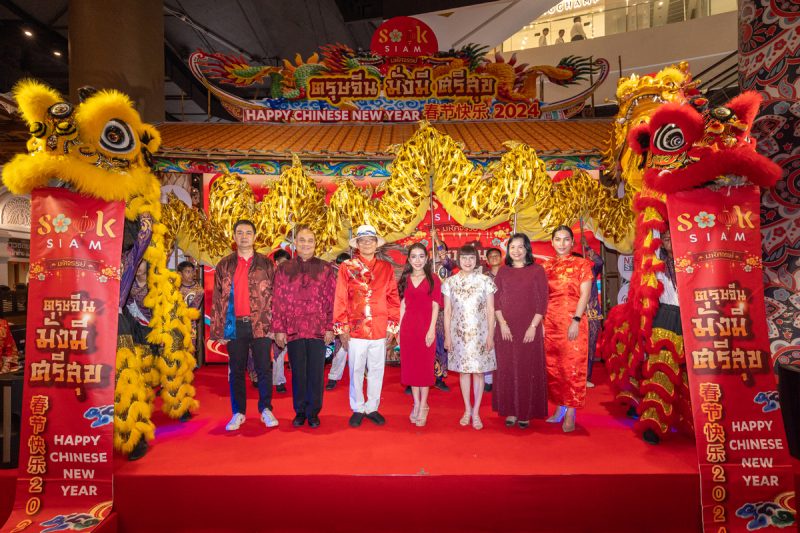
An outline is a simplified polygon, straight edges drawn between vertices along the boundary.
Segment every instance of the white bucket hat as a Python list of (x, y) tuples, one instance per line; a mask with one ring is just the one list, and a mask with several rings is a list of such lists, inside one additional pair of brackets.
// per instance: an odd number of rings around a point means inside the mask
[(357, 230), (353, 237), (349, 240), (349, 244), (351, 248), (357, 248), (357, 239), (365, 237), (373, 237), (377, 239), (377, 247), (383, 246), (386, 242), (383, 238), (378, 235), (376, 230), (373, 226), (369, 225), (360, 225)]

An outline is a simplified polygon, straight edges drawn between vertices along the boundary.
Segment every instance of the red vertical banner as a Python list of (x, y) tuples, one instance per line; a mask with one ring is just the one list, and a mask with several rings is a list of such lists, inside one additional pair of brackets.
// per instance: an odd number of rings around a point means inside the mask
[(700, 470), (704, 531), (717, 533), (784, 529), (796, 523), (796, 505), (794, 481), (770, 357), (762, 274), (758, 187), (748, 186), (713, 191), (709, 189), (686, 191), (668, 196), (667, 201), (674, 253), (680, 306)]
[(86, 197), (63, 189), (48, 188), (33, 190), (31, 202), (31, 253), (24, 388), (18, 482), (14, 507), (3, 531), (49, 531), (71, 530), (91, 531), (110, 512), (112, 501), (112, 473), (115, 367), (121, 254), (124, 220), (124, 204)]

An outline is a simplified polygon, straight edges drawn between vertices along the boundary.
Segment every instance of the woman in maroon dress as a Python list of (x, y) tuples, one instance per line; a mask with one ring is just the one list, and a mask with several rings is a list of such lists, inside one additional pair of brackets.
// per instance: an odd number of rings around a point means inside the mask
[(494, 379), (492, 405), (493, 409), (506, 418), (506, 426), (510, 427), (518, 422), (520, 428), (528, 428), (531, 418), (545, 418), (547, 414), (547, 381), (542, 321), (547, 309), (548, 287), (544, 269), (535, 263), (529, 238), (523, 234), (514, 234), (507, 244), (506, 265), (496, 273), (495, 313), (499, 327), (495, 332), (497, 367)]
[(427, 251), (421, 243), (415, 243), (408, 249), (407, 262), (398, 284), (399, 293), (401, 298), (400, 325), (401, 359), (401, 383), (411, 386), (414, 403), (414, 407), (409, 420), (420, 427), (425, 425), (429, 409), (427, 402), (428, 393), (435, 380), (434, 374), (431, 370), (434, 364), (435, 350), (435, 329), (437, 316), (442, 300), (440, 282), (432, 273)]

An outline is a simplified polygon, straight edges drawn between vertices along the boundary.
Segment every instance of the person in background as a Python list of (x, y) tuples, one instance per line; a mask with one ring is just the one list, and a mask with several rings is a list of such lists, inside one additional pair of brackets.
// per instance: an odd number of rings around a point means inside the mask
[(510, 238), (507, 245), (506, 267), (499, 270), (494, 280), (497, 287), (495, 295), (495, 312), (498, 326), (495, 332), (497, 364), (496, 376), (497, 380), (496, 388), (492, 397), (492, 408), (506, 418), (505, 423), (508, 428), (518, 423), (520, 428), (525, 429), (533, 418), (545, 418), (547, 414), (547, 385), (542, 322), (547, 310), (548, 288), (547, 279), (543, 268), (535, 262), (530, 241), (527, 235), (518, 233)]
[(7, 320), (0, 318), (0, 374), (5, 373), (9, 373), (17, 371), (20, 367), (18, 349), (10, 331), (10, 327)]
[(562, 44), (564, 43), (564, 39), (565, 31), (563, 28), (558, 31), (558, 35), (555, 41), (555, 44)]
[[(500, 249), (492, 247), (486, 251), (486, 258), (487, 268), (482, 272), (494, 281), (497, 274), (501, 268), (503, 261), (502, 253)], [(485, 383), (484, 388), (484, 392), (492, 392), (494, 376), (494, 372), (487, 372), (484, 376)]]
[[(347, 359), (347, 351), (342, 347), (341, 342), (337, 339), (334, 344), (333, 353), (334, 355), (332, 359), (331, 366), (328, 376), (328, 381), (325, 389), (330, 391), (334, 389), (342, 377)], [(336, 256), (334, 270), (338, 273), (339, 265), (345, 261), (351, 258), (350, 254), (344, 252)]]
[[(188, 308), (195, 309), (202, 312), (202, 307), (204, 295), (203, 288), (198, 281), (194, 264), (188, 261), (183, 261), (178, 266), (177, 270), (181, 278), (180, 292)], [(198, 318), (192, 321), (192, 329), (191, 334), (193, 345), (196, 346), (198, 326)]]
[(576, 16), (573, 20), (573, 25), (570, 31), (571, 41), (577, 41), (586, 39), (586, 35), (584, 31), (582, 21), (580, 16)]
[(588, 335), (588, 360), (587, 383), (587, 388), (593, 388), (592, 373), (596, 349), (597, 339), (601, 330), (603, 317), (601, 304), (598, 295), (597, 280), (597, 276), (601, 274), (603, 269), (603, 260), (593, 249), (589, 247), (585, 237), (582, 237), (582, 246), (586, 253), (586, 258), (593, 262), (592, 269), (592, 281), (589, 301), (587, 305), (586, 316), (587, 314), (589, 332)]
[[(437, 317), (436, 330), (436, 358), (434, 362), (435, 387), (444, 392), (449, 392), (451, 388), (444, 382), (447, 376), (448, 360), (448, 353), (444, 346), (444, 321), (443, 308), (441, 308)], [(435, 251), (437, 259), (437, 264), (436, 273), (442, 283), (451, 276), (456, 267), (455, 263), (448, 255), (448, 248), (445, 242), (439, 240), (435, 227), (431, 231), (433, 247)]]
[(538, 44), (539, 47), (543, 47), (548, 45), (547, 38), (549, 34), (549, 28), (544, 28), (541, 32)]
[(259, 395), (258, 406), (262, 422), (269, 428), (278, 426), (278, 421), (272, 412), (272, 388), (269, 356), (271, 341), (269, 335), (272, 326), (271, 303), (275, 268), (271, 259), (255, 251), (255, 226), (250, 220), (238, 220), (233, 228), (236, 251), (222, 259), (216, 267), (213, 293), (210, 338), (227, 345), (229, 356), (229, 374), (232, 416), (225, 429), (229, 431), (238, 430), (245, 421), (246, 403), (245, 375), (248, 354), (252, 352), (255, 370), (257, 374)]
[(301, 225), (296, 228), (295, 235), (296, 257), (283, 262), (277, 268), (274, 284), (273, 313), (273, 328), (276, 345), (287, 348), (292, 371), (292, 383), (293, 405), (296, 415), (291, 425), (300, 428), (307, 420), (311, 429), (320, 426), (319, 414), (322, 407), (325, 355), (325, 347), (334, 339), (332, 319), (333, 302), (336, 280), (334, 270), (330, 264), (314, 256), (316, 245), (314, 232), (307, 226)]
[[(445, 346), (449, 354), (448, 369), (460, 373), (460, 385), (465, 408), (464, 414), (460, 420), (462, 426), (470, 425), (470, 420), (474, 429), (481, 430), (483, 426), (479, 413), (484, 386), (484, 373), (492, 371), (496, 368), (496, 359), (494, 349), (494, 330), (495, 324), (494, 301), (495, 284), (489, 277), (476, 272), (478, 257), (477, 251), (471, 246), (464, 246), (459, 250), (458, 259), (460, 271), (443, 282)], [(471, 396), (470, 385), (472, 385), (474, 402), (470, 401)]]
[[(272, 383), (275, 387), (275, 392), (282, 393), (287, 392), (286, 385), (285, 364), (284, 362), (287, 351), (286, 346), (280, 347), (273, 343), (271, 350), (271, 358), (273, 362), (272, 369)], [(254, 366), (252, 353), (248, 356), (247, 365), (247, 370), (251, 383), (254, 388), (258, 388), (258, 378)], [(285, 250), (280, 248), (272, 254), (272, 258), (276, 267), (287, 260), (291, 259), (291, 254)], [(269, 336), (272, 338), (272, 331)]]
[[(342, 263), (338, 271), (334, 305), (334, 332), (339, 335), (343, 346), (348, 352), (350, 376), (350, 406), (353, 412), (349, 421), (350, 427), (359, 427), (365, 417), (378, 425), (385, 425), (385, 420), (378, 410), (382, 388), (385, 363), (385, 346), (399, 330), (400, 302), (393, 269), (390, 263), (378, 259), (375, 255), (378, 247), (386, 243), (372, 225), (361, 225), (350, 242), (350, 246), (357, 249), (357, 253), (353, 258)], [(367, 373), (367, 397), (365, 401), (363, 386), (365, 370)]]
[(545, 342), (549, 400), (558, 405), (557, 412), (546, 421), (552, 423), (563, 422), (562, 429), (565, 433), (575, 431), (576, 408), (582, 408), (585, 402), (588, 347), (588, 321), (582, 320), (588, 302), (592, 280), (591, 261), (571, 255), (574, 242), (572, 230), (567, 226), (557, 226), (552, 235), (552, 244), (557, 256), (546, 262), (544, 268), (548, 279), (549, 297), (545, 322)]
[(429, 410), (427, 400), (430, 387), (435, 383), (435, 377), (431, 371), (435, 356), (435, 324), (442, 304), (441, 283), (433, 274), (425, 245), (416, 242), (408, 249), (406, 266), (398, 284), (399, 294), (401, 299), (400, 320), (401, 358), (401, 382), (411, 387), (414, 403), (409, 421), (419, 427), (425, 426)]

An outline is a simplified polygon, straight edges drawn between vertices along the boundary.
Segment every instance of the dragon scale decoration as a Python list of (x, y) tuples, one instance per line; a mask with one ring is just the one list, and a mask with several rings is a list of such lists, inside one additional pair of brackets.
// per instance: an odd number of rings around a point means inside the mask
[(572, 177), (555, 184), (545, 171), (545, 164), (528, 145), (513, 141), (506, 142), (508, 151), (484, 170), (469, 161), (459, 143), (424, 121), (409, 141), (389, 148), (396, 156), (391, 166), (391, 176), (375, 189), (358, 187), (349, 179), (341, 179), (326, 206), (324, 193), (304, 170), (298, 156), (277, 180), (267, 181), (268, 191), (258, 203), (245, 179), (224, 173), (210, 185), (208, 216), (193, 210), (173, 197), (165, 208), (163, 220), (168, 229), (167, 240), (177, 239), (179, 247), (211, 265), (228, 252), (233, 223), (242, 217), (253, 220), (257, 229), (257, 248), (262, 251), (272, 250), (282, 242), (295, 224), (307, 224), (315, 230), (322, 256), (329, 259), (347, 247), (349, 228), (364, 223), (373, 224), (389, 243), (409, 235), (426, 214), (430, 189), (430, 176), (434, 175), (433, 190), (440, 203), (458, 223), (470, 228), (485, 229), (517, 216), (517, 228), (537, 240), (547, 240), (552, 229), (561, 224), (571, 224), (584, 217), (585, 224), (610, 246), (624, 250), (631, 248), (633, 227), (633, 215), (630, 196), (617, 197), (616, 190), (609, 189), (580, 169)]

